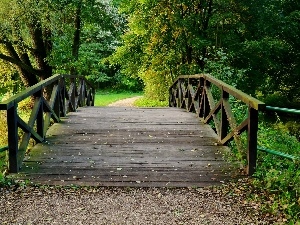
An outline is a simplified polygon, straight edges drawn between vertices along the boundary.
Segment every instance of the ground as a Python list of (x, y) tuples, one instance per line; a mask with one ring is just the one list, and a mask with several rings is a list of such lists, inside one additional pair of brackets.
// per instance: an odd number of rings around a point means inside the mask
[(133, 102), (134, 104), (134, 101), (140, 98), (141, 98), (141, 96), (137, 96), (135, 97), (129, 98), (117, 101), (113, 103), (109, 104), (109, 106), (120, 107), (132, 107), (134, 106)]
[(5, 224), (117, 224), (216, 224), (272, 224), (273, 220), (264, 218), (257, 205), (246, 201), (245, 196), (233, 194), (230, 192), (225, 193), (221, 190), (217, 188), (182, 188), (178, 189), (154, 188), (81, 188), (70, 187), (68, 188), (56, 187), (32, 187), (19, 187), (15, 190), (2, 188), (0, 191), (0, 223)]

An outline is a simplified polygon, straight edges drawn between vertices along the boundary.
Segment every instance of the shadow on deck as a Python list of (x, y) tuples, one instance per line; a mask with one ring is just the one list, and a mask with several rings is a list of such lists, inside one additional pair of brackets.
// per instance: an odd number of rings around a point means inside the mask
[(224, 152), (229, 151), (227, 147), (217, 145), (217, 136), (209, 126), (201, 123), (193, 114), (177, 108), (133, 108), (111, 107), (86, 107), (78, 109), (77, 113), (69, 113), (67, 118), (63, 118), (61, 123), (54, 124), (47, 133), (47, 142), (35, 146), (25, 158), (22, 168), (18, 174), (18, 178), (29, 180), (35, 183), (57, 185), (70, 185), (115, 186), (162, 187), (199, 187), (213, 185), (218, 185), (235, 177), (237, 169), (225, 162), (222, 158)]

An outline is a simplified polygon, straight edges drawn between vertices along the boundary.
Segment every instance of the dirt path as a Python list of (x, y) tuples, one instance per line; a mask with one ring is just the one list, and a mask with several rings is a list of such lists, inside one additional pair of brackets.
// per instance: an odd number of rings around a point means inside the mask
[(133, 103), (138, 99), (142, 97), (143, 96), (135, 96), (137, 97), (133, 97), (120, 100), (115, 102), (108, 105), (110, 107), (134, 107)]

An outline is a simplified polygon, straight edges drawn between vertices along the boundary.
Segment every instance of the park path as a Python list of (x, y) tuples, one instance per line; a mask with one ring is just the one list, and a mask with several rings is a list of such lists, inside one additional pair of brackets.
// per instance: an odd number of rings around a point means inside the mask
[(143, 96), (136, 96), (134, 97), (128, 98), (117, 101), (112, 103), (107, 106), (111, 107), (134, 107), (134, 102), (138, 99), (142, 97)]

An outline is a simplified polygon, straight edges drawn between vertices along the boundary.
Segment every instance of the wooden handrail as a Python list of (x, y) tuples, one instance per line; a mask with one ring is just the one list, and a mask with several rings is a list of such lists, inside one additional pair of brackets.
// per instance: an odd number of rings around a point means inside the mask
[[(231, 141), (234, 140), (237, 146), (241, 146), (240, 134), (246, 131), (247, 133), (247, 160), (248, 162), (246, 174), (251, 175), (255, 172), (257, 156), (257, 142), (258, 120), (258, 112), (265, 109), (265, 105), (264, 103), (233, 87), (219, 80), (208, 74), (197, 74), (195, 75), (182, 75), (177, 78), (169, 89), (169, 107), (175, 107), (186, 108), (187, 111), (194, 112), (201, 118), (203, 118), (203, 122), (206, 123), (213, 121), (216, 133), (217, 133), (220, 144), (225, 145)], [(245, 120), (238, 124), (231, 109), (230, 101), (229, 100), (230, 96), (231, 96), (248, 106), (248, 111)], [(211, 90), (212, 86), (217, 87), (221, 93), (217, 100), (216, 98), (215, 100)]]
[[(46, 133), (50, 125), (51, 117), (54, 122), (60, 122), (60, 117), (64, 117), (68, 112), (75, 111), (78, 107), (85, 106), (94, 106), (95, 90), (92, 84), (87, 81), (83, 76), (67, 75), (62, 75), (58, 74), (40, 82), (35, 85), (30, 87), (6, 100), (0, 104), (0, 110), (7, 110), (8, 142), (8, 170), (13, 173), (19, 171), (31, 137), (37, 142), (41, 142), (45, 141)], [(18, 114), (18, 103), (32, 96), (36, 97), (28, 123), (24, 121)], [(53, 90), (48, 100), (43, 95), (44, 88), (49, 88)], [(24, 133), (20, 140), (18, 134), (18, 128), (22, 129)]]

